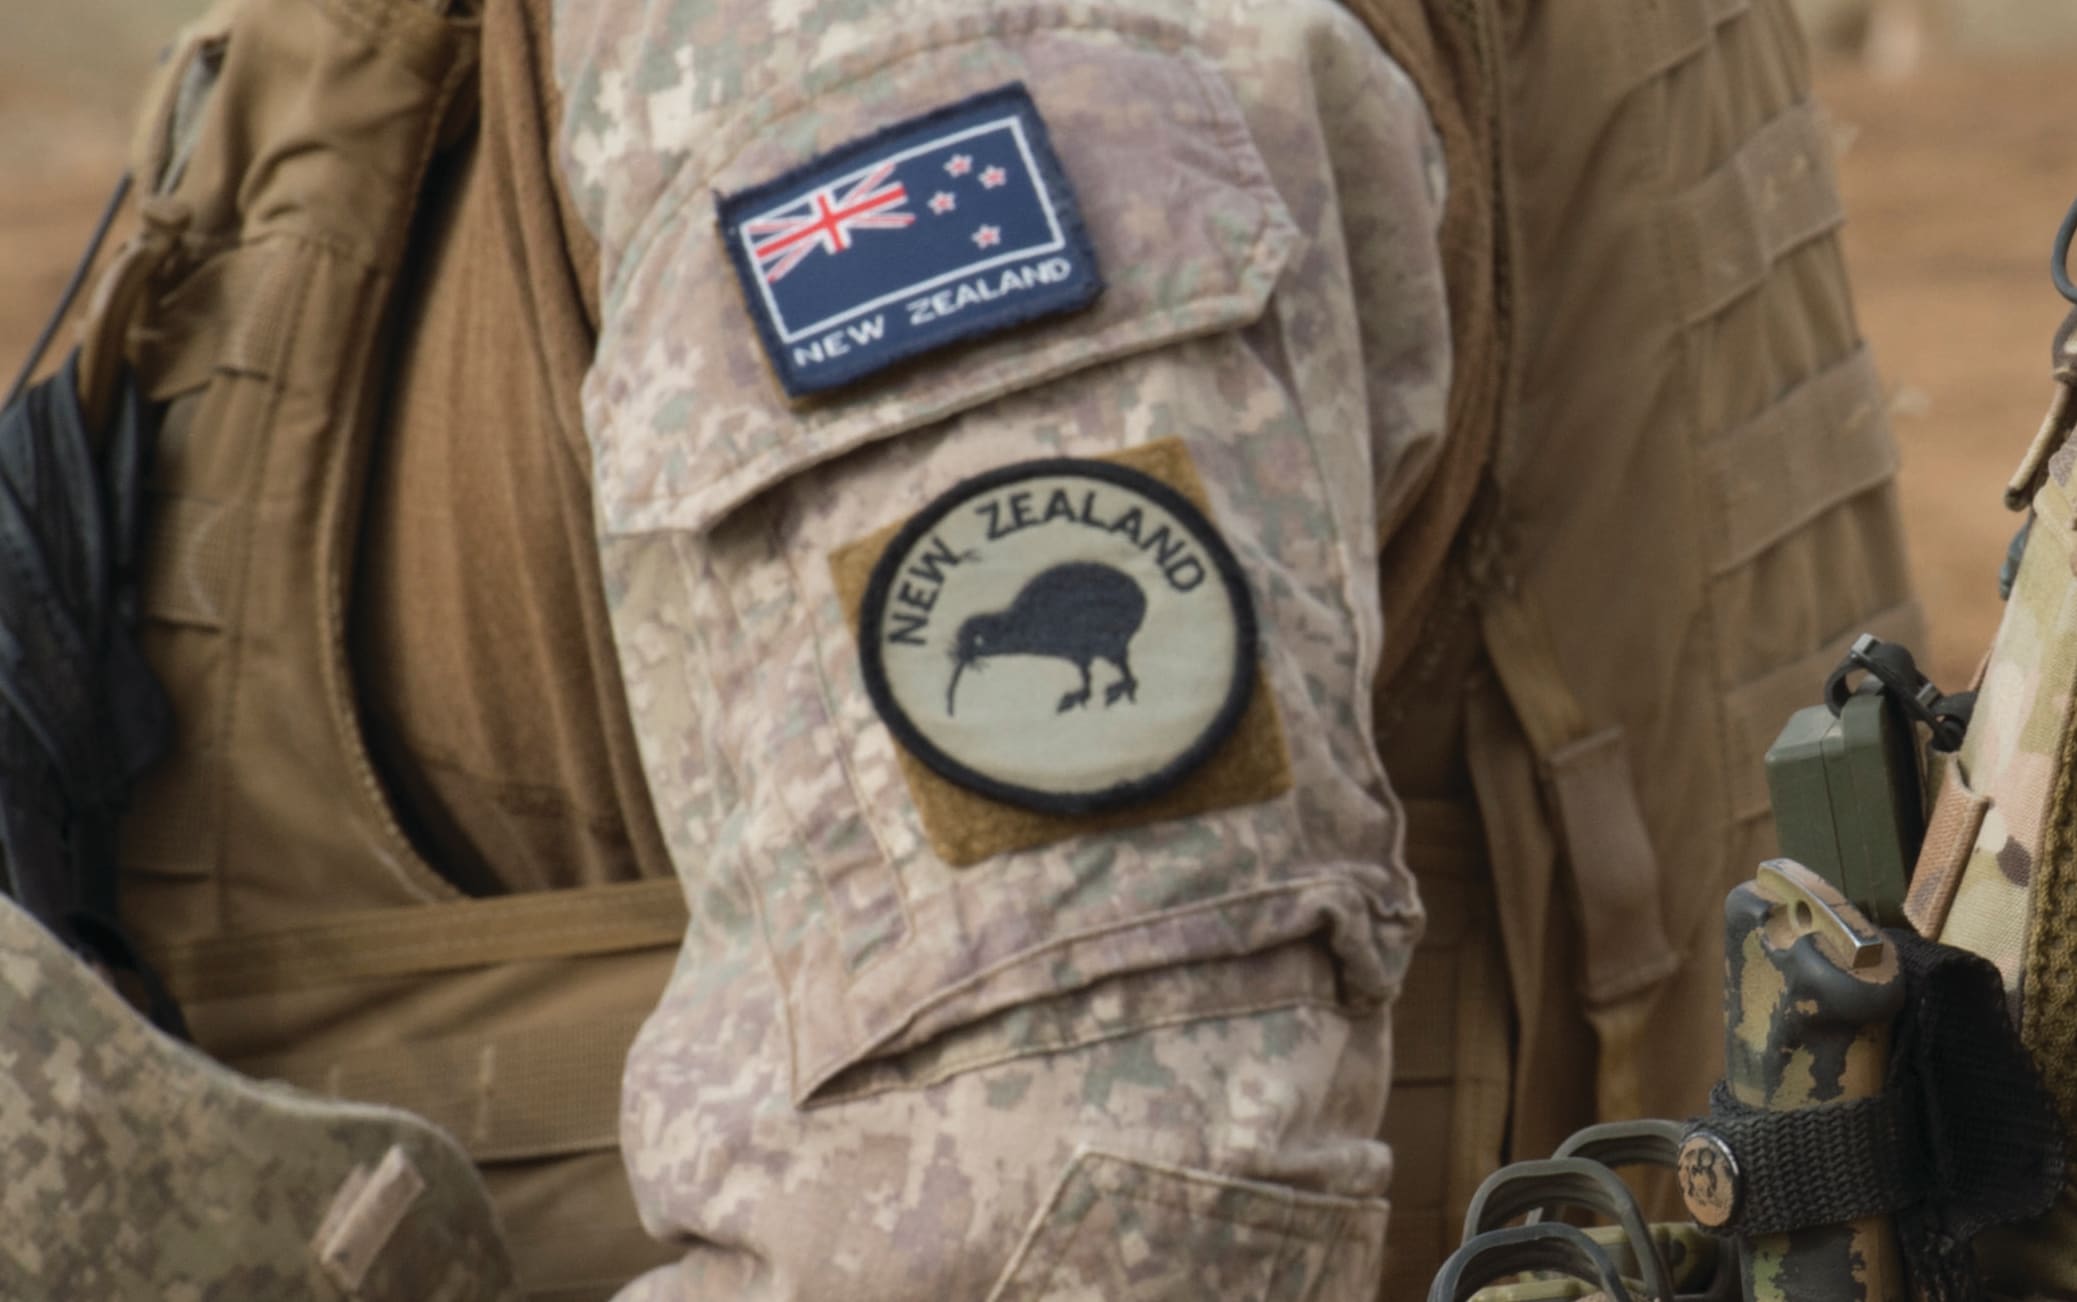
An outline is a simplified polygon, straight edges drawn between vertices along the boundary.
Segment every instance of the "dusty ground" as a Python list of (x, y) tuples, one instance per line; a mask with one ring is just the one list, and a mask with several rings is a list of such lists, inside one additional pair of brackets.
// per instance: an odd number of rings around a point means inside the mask
[[(2047, 343), (2063, 307), (2046, 279), (2047, 250), (2054, 227), (2077, 186), (2077, 149), (2059, 113), (2064, 72), (2057, 64), (1936, 63), (1906, 82), (1881, 82), (1847, 68), (1826, 70), (1820, 87), (1838, 122), (1852, 259), (1865, 327), (1887, 372), (1905, 462), (1903, 492), (1917, 570), (1936, 623), (1930, 662), (1943, 685), (1965, 678), (1998, 618), (1993, 576), (2014, 523), (1999, 507), (2000, 489), (2047, 402)], [(0, 196), (0, 369), (8, 374), (53, 300), (119, 163), (127, 99), (180, 4), (145, 4), (138, 0), (80, 0), (61, 24), (11, 13), (0, 42)]]

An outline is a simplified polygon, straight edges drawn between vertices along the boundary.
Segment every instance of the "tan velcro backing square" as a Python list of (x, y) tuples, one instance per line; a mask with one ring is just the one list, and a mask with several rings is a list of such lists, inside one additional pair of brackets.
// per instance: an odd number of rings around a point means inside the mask
[[(1098, 815), (1071, 816), (1042, 813), (991, 799), (940, 776), (904, 749), (897, 748), (902, 771), (934, 853), (947, 864), (963, 868), (1007, 852), (1038, 847), (1080, 835), (1144, 825), (1272, 799), (1290, 790), (1294, 780), (1274, 698), (1259, 669), (1256, 687), (1237, 727), (1213, 755), (1178, 785), (1135, 806)], [(861, 605), (875, 564), (906, 522), (899, 521), (834, 551), (829, 558), (833, 580), (856, 639)], [(1211, 516), (1203, 486), (1181, 440), (1166, 439), (1097, 458), (1157, 477)]]

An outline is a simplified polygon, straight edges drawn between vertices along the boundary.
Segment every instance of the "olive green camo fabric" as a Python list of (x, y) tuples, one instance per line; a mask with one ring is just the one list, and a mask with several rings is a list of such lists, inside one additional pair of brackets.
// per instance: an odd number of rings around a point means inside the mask
[[(1437, 234), (1444, 179), (1432, 124), (1410, 82), (1354, 20), (1329, 3), (927, 4), (618, 0), (557, 7), (557, 65), (567, 104), (560, 148), (573, 196), (601, 245), (604, 330), (585, 394), (608, 598), (648, 779), (693, 915), (684, 960), (629, 1058), (622, 1142), (646, 1223), (686, 1255), (629, 1290), (635, 1298), (1371, 1298), (1377, 1289), (1392, 1156), (1377, 1137), (1389, 1076), (1389, 1014), (1423, 918), (1399, 853), (1403, 823), (1371, 737), (1370, 687), (1382, 643), (1376, 563), (1380, 511), (1415, 491), (1438, 446), (1451, 370)], [(1165, 438), (1184, 447), (1256, 605), (1263, 676), (1288, 743), (1294, 786), (1272, 799), (1147, 825), (1082, 832), (955, 869), (934, 857), (863, 676), (827, 559), (974, 475), (1038, 457), (1106, 455)], [(770, 375), (715, 225), (713, 195), (739, 192), (872, 131), (1014, 81), (1028, 87), (1072, 184), (1108, 285), (1089, 310), (925, 357), (874, 382), (796, 407)]]
[(153, 1299), (157, 1302), (200, 1302), (204, 1299), (357, 1299), (366, 1302), (484, 1302), (518, 1298), (494, 1215), (467, 1155), (446, 1135), (410, 1114), (326, 1100), (242, 1077), (156, 1031), (31, 918), (0, 897), (0, 1216), (0, 1297), (11, 1299)]

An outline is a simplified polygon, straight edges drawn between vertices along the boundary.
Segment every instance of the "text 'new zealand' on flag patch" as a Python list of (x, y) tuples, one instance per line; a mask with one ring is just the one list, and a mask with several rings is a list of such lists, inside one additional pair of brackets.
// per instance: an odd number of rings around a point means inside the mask
[(788, 394), (799, 396), (851, 383), (905, 358), (1091, 304), (1103, 283), (1070, 187), (1050, 147), (1043, 121), (1024, 86), (1014, 83), (929, 112), (836, 148), (760, 186), (718, 199), (722, 232), (771, 360)]

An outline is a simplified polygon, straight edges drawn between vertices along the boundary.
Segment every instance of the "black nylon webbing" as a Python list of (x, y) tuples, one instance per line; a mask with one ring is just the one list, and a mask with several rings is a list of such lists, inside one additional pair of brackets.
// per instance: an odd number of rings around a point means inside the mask
[(1906, 1013), (1897, 1023), (1892, 1054), (1919, 1079), (1928, 1174), (1925, 1200), (1897, 1217), (1898, 1236), (1918, 1302), (1972, 1302), (1984, 1296), (1968, 1245), (1980, 1232), (1994, 1225), (2023, 1221), (2048, 1211), (2062, 1182), (2066, 1142), (2052, 1098), (2007, 1014), (2003, 981), (1998, 969), (1983, 957), (1899, 931), (1891, 931), (1911, 987)]
[(1741, 1173), (1738, 1212), (1726, 1230), (1744, 1235), (1766, 1235), (1817, 1225), (1839, 1224), (1897, 1212), (1923, 1197), (1923, 1179), (1916, 1156), (1920, 1151), (1913, 1111), (1893, 1094), (1783, 1111), (1756, 1110), (1737, 1102), (1721, 1081), (1713, 1092), (1707, 1129), (1730, 1146)]

